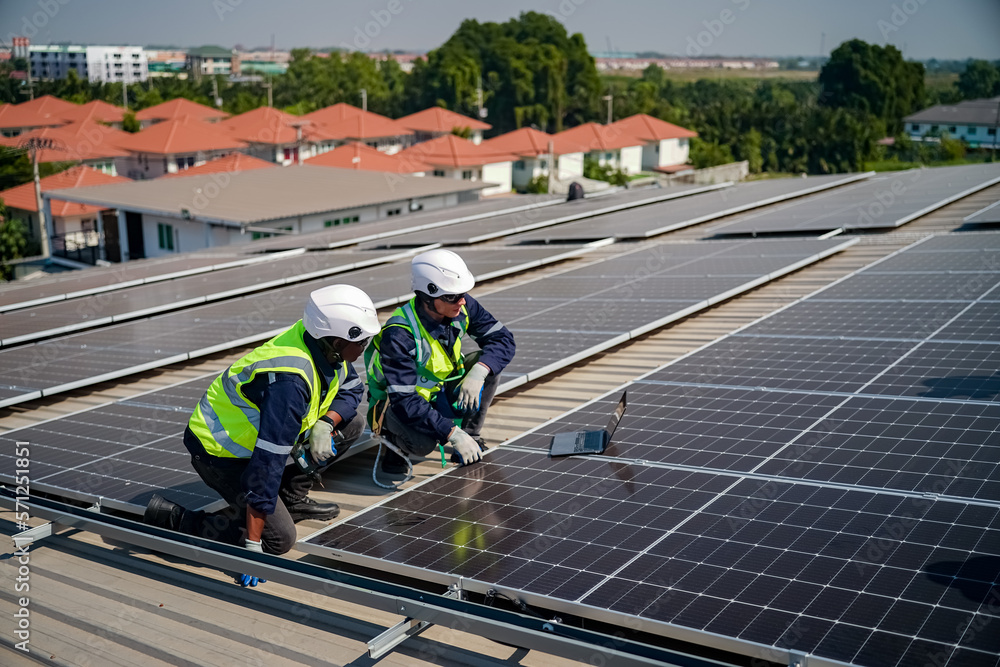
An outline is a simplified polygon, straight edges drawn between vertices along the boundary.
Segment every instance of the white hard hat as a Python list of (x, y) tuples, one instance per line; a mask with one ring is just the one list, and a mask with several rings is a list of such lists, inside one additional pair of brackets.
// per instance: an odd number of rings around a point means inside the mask
[(435, 249), (416, 256), (412, 259), (412, 289), (434, 297), (449, 294), (460, 294), (465, 293), (472, 289), (475, 284), (475, 278), (459, 255), (449, 250), (443, 249)]
[(351, 341), (356, 341), (373, 336), (381, 330), (374, 304), (368, 295), (360, 289), (350, 285), (342, 284), (329, 286), (313, 291), (310, 295), (304, 311), (303, 320), (306, 331), (315, 338), (336, 337)]

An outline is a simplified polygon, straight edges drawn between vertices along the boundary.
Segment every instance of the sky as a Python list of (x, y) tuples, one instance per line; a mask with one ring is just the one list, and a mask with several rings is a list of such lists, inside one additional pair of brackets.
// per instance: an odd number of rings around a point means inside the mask
[(7, 46), (12, 35), (28, 35), (33, 43), (68, 42), (88, 44), (172, 44), (185, 47), (209, 44), (252, 47), (269, 45), (273, 33), (278, 49), (333, 46), (352, 49), (425, 51), (443, 43), (465, 18), (502, 22), (527, 9), (550, 14), (562, 22), (570, 33), (582, 32), (591, 51), (641, 52), (650, 51), (686, 56), (718, 55), (771, 56), (826, 55), (840, 43), (854, 37), (877, 44), (895, 44), (908, 59), (1000, 59), (1000, 0), (537, 0), (533, 2), (484, 0), (139, 0), (0, 0), (0, 39)]

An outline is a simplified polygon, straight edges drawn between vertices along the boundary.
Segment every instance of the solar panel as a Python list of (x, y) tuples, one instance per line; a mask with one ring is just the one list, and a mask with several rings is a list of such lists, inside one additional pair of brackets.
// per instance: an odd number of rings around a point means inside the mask
[(707, 193), (697, 194), (667, 203), (652, 205), (636, 210), (610, 214), (518, 235), (513, 241), (524, 243), (541, 243), (590, 240), (612, 237), (619, 239), (639, 239), (648, 238), (686, 227), (832, 188), (869, 177), (870, 174), (819, 176), (802, 179), (776, 179), (737, 184), (733, 187)]
[(1000, 222), (1000, 201), (997, 201), (964, 218), (965, 223), (974, 225), (995, 223)]
[[(957, 291), (953, 273), (939, 272), (940, 286), (921, 279), (915, 288), (879, 263), (629, 384), (628, 409), (605, 456), (550, 459), (545, 455), (552, 434), (603, 426), (622, 390), (618, 389), (488, 453), (486, 465), (457, 468), (304, 540), (304, 550), (383, 571), (445, 584), (461, 577), (466, 590), (492, 589), (541, 607), (779, 662), (808, 654), (810, 662), (923, 667), (930, 659), (938, 665), (996, 664), (1000, 635), (981, 631), (999, 617), (991, 595), (1000, 570), (1000, 387), (995, 370), (1000, 353), (997, 341), (962, 342), (944, 335), (988, 336), (998, 283)], [(994, 246), (999, 239), (965, 235), (919, 242), (895, 257), (946, 255), (960, 265), (968, 251)], [(944, 301), (906, 301), (920, 286), (961, 297)], [(885, 280), (877, 302), (870, 299), (879, 279)], [(826, 298), (840, 288), (842, 299)]]
[(6, 346), (184, 308), (275, 287), (318, 278), (391, 261), (401, 256), (399, 252), (372, 251), (364, 253), (356, 251), (329, 251), (313, 253), (304, 253), (271, 261), (131, 287), (113, 292), (81, 297), (69, 304), (60, 302), (0, 314), (1, 345)]
[(436, 243), (447, 245), (468, 245), (515, 234), (519, 232), (545, 227), (611, 212), (625, 210), (723, 188), (727, 185), (704, 186), (684, 185), (665, 189), (649, 188), (622, 192), (597, 198), (588, 198), (566, 202), (560, 206), (543, 209), (531, 209), (511, 214), (495, 216), (486, 219), (449, 226), (445, 229), (420, 230), (369, 243), (369, 247), (413, 247)]
[(839, 229), (872, 229), (896, 227), (1000, 181), (1000, 164), (980, 164), (915, 170), (874, 177), (862, 183), (820, 194), (810, 198), (712, 227), (708, 230), (718, 235), (803, 232), (817, 233)]
[(957, 659), (989, 657), (994, 645), (960, 624), (981, 612), (986, 623), (996, 615), (985, 609), (997, 569), (989, 563), (1000, 554), (1000, 525), (995, 508), (923, 498), (590, 459), (551, 459), (532, 452), (492, 451), (482, 465), (446, 472), (412, 492), (395, 496), (299, 542), (302, 550), (393, 573), (449, 584), (460, 576), (466, 589), (485, 593), (490, 588), (551, 609), (772, 660), (790, 650), (816, 658), (864, 665), (924, 665), (928, 648), (945, 656), (942, 664), (968, 664)]
[[(143, 320), (115, 325), (96, 331), (75, 334), (0, 351), (0, 407), (6, 406), (73, 389), (266, 339), (301, 317), (302, 305), (310, 292), (331, 281), (325, 279), (292, 285), (258, 294), (196, 307)], [(493, 248), (463, 251), (463, 256), (476, 276), (497, 277), (568, 257), (566, 249), (524, 248)], [(339, 279), (364, 289), (379, 308), (392, 305), (409, 298), (410, 266), (404, 262), (353, 271)], [(591, 248), (577, 248), (568, 254), (586, 252)]]

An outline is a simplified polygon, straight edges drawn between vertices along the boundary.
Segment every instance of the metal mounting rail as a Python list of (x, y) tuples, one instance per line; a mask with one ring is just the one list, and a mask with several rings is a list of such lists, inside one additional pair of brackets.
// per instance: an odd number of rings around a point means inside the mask
[[(455, 597), (435, 595), (413, 588), (269, 554), (255, 554), (242, 548), (189, 536), (48, 499), (31, 496), (27, 504), (32, 516), (48, 520), (61, 526), (91, 532), (136, 546), (229, 571), (251, 573), (274, 582), (405, 617), (414, 621), (445, 626), (499, 642), (587, 663), (634, 667), (658, 665), (675, 665), (679, 667), (718, 667), (730, 664), (479, 604)], [(17, 497), (8, 486), (0, 486), (0, 506), (13, 509)]]

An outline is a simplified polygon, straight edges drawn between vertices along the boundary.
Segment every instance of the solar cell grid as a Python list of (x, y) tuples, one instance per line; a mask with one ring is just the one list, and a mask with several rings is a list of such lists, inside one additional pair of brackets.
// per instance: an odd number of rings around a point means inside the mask
[(995, 301), (1000, 298), (995, 289), (988, 297), (981, 302), (973, 305), (960, 318), (944, 327), (941, 331), (935, 334), (932, 340), (984, 341), (1000, 343), (1000, 308)]
[(1000, 395), (1000, 345), (995, 343), (983, 344), (950, 342), (946, 343), (927, 342), (918, 347), (865, 389), (865, 393), (898, 396), (915, 396), (939, 399), (960, 400), (996, 401)]
[(865, 272), (822, 292), (813, 301), (824, 301), (838, 299), (853, 301), (868, 300), (942, 300), (971, 301), (981, 296), (1000, 283), (1000, 272), (992, 273), (889, 273)]
[(992, 272), (1000, 272), (1000, 251), (992, 250), (977, 250), (975, 251), (941, 251), (907, 252), (888, 259), (869, 269), (865, 273), (912, 272), (936, 272), (941, 273), (962, 271), (977, 274)]
[(810, 299), (794, 305), (746, 329), (745, 333), (811, 336), (845, 336), (890, 339), (905, 339), (922, 340), (946, 324), (969, 304), (960, 302), (823, 302), (818, 299)]

